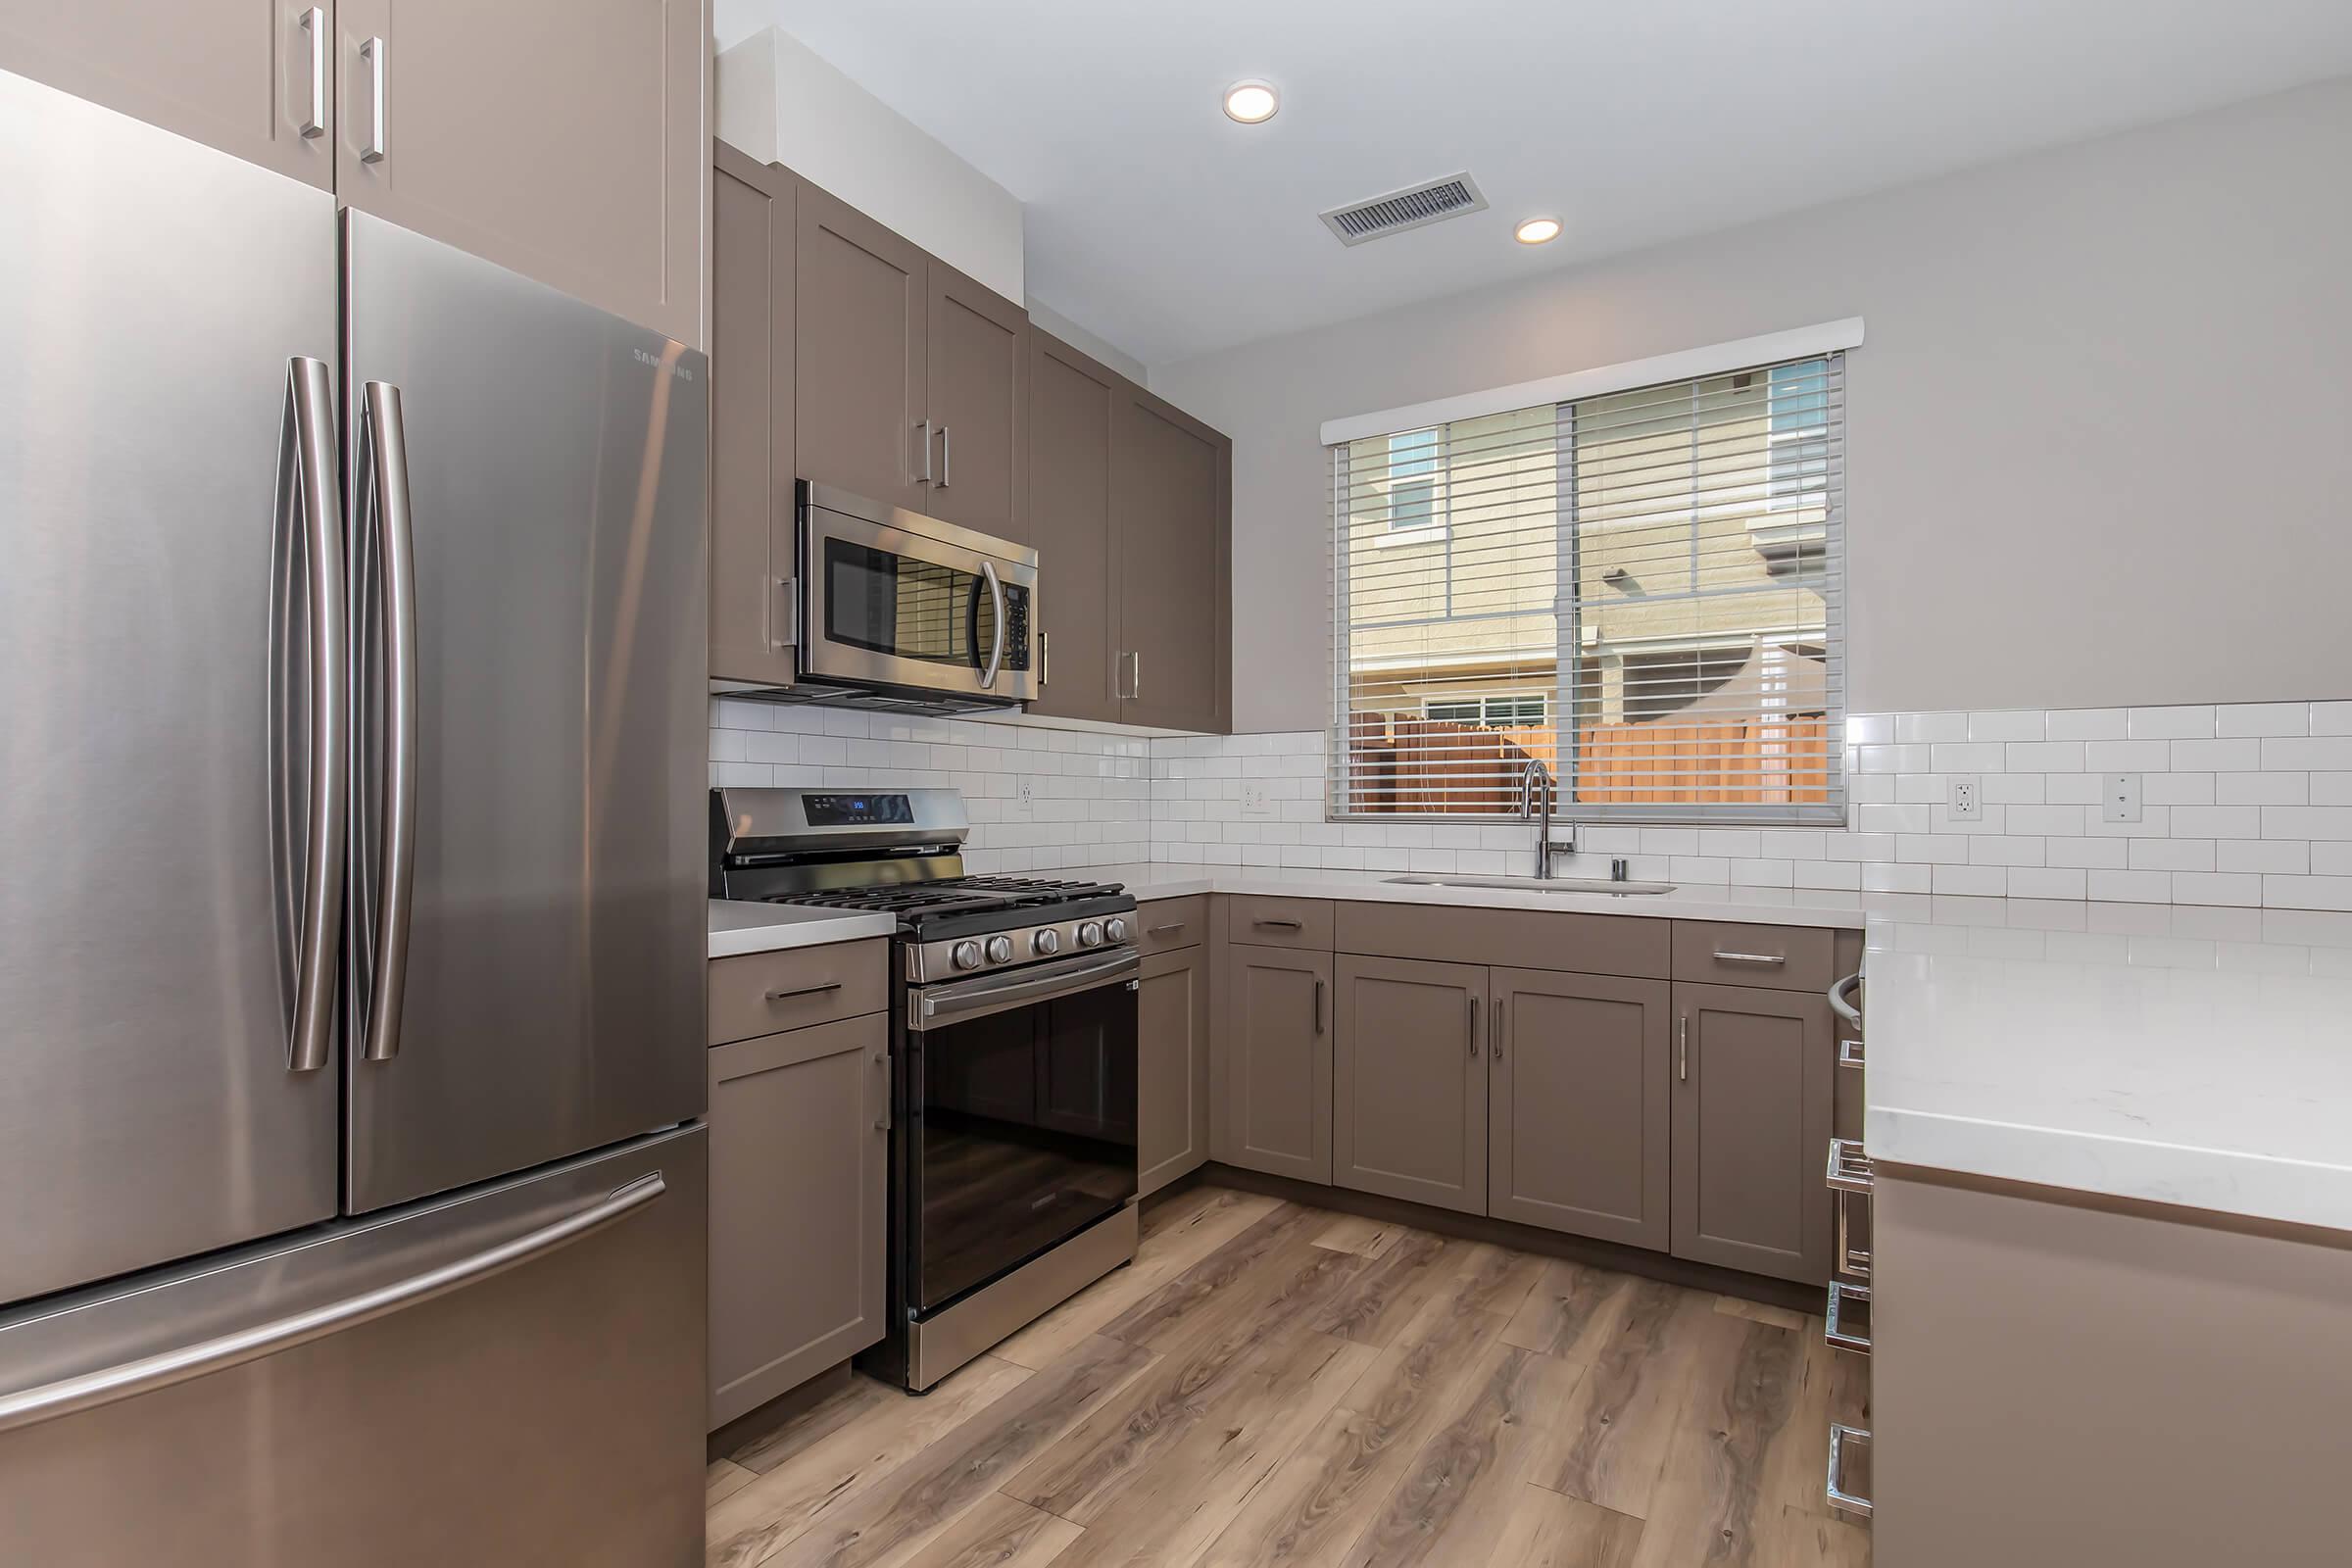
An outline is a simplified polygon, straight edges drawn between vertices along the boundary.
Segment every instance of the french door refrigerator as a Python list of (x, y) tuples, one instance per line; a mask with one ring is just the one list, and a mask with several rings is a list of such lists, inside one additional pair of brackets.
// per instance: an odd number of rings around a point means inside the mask
[(332, 196), (9, 74), (0, 74), (0, 1561), (63, 1565), (690, 1564), (701, 1561), (705, 1307), (704, 849), (706, 363), (700, 355), (452, 249), (337, 206)]

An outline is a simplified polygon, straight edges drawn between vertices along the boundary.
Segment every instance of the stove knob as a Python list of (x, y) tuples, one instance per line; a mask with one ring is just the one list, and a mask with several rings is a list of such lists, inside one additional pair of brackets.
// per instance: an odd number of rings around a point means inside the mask
[(1124, 917), (1112, 916), (1103, 923), (1103, 936), (1107, 942), (1115, 944), (1127, 941), (1130, 934), (1129, 922)]
[(1052, 928), (1038, 930), (1031, 939), (1031, 949), (1034, 954), (1041, 956), (1048, 956), (1057, 953), (1061, 944), (1058, 932)]
[(956, 969), (966, 970), (978, 967), (982, 961), (982, 950), (977, 942), (965, 940), (956, 943), (951, 954), (951, 962)]
[(1009, 937), (1000, 935), (989, 938), (986, 947), (986, 956), (991, 963), (1003, 963), (1010, 961), (1013, 956), (1013, 948)]
[(1087, 921), (1079, 925), (1076, 933), (1078, 943), (1081, 948), (1092, 948), (1100, 945), (1103, 942), (1104, 933), (1102, 925), (1095, 921)]

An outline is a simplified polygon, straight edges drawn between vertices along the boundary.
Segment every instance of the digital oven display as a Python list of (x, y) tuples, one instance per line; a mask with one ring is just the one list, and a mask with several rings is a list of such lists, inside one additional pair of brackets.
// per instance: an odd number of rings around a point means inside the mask
[(808, 823), (813, 827), (910, 824), (912, 819), (909, 797), (904, 794), (828, 794), (803, 796)]

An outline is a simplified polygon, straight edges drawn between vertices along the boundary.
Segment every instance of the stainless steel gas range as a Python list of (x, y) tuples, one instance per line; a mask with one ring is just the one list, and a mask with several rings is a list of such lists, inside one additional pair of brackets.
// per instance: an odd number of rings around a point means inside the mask
[(1118, 884), (965, 875), (961, 848), (969, 828), (961, 798), (953, 790), (713, 789), (712, 896), (895, 914), (889, 1336), (859, 1363), (873, 1373), (919, 1392), (1133, 1255), (1136, 1241), (1137, 982), (1133, 899)]

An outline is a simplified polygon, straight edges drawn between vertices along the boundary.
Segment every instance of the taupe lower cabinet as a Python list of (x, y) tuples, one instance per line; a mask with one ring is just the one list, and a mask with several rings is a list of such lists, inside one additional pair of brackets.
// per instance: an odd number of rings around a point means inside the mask
[(1484, 966), (1341, 954), (1336, 959), (1336, 1021), (1334, 1041), (1333, 1180), (1335, 1185), (1479, 1214), (1487, 1213), (1488, 1074), (1481, 1013), (1487, 1004), (1489, 972)]
[(711, 1169), (710, 1224), (710, 1426), (716, 1428), (848, 1358), (883, 1337), (887, 1232), (887, 1169), (891, 1086), (889, 1015), (882, 1011), (842, 1012), (880, 1005), (888, 987), (883, 944), (876, 942), (714, 960), (711, 969), (713, 1034), (738, 1033), (755, 1013), (783, 1006), (823, 1022), (715, 1045), (709, 1053)]
[(1330, 954), (1231, 943), (1220, 950), (1216, 986), (1221, 1028), (1212, 1048), (1212, 1154), (1221, 1162), (1329, 1185), (1333, 1174), (1333, 1054), (1328, 1007), (1334, 961)]
[(796, 572), (794, 302), (796, 298), (799, 179), (778, 166), (763, 165), (724, 143), (716, 144), (713, 186), (712, 311), (727, 329), (714, 335), (711, 351), (710, 677), (723, 680), (788, 685), (795, 675), (794, 628), (785, 586)]
[(1148, 1195), (1205, 1163), (1209, 1156), (1209, 1071), (1211, 970), (1206, 949), (1197, 945), (1149, 955), (1143, 959), (1138, 997), (1138, 1150), (1140, 1194)]
[(1824, 995), (1776, 989), (1677, 983), (1675, 989), (1676, 1050), (1673, 1144), (1673, 1253), (1689, 1259), (1812, 1283), (1826, 1280), (1831, 1272), (1832, 1209), (1819, 1174), (1831, 1135), (1835, 1046), (1830, 1009)]
[(347, 203), (532, 277), (686, 343), (701, 344), (707, 9), (704, 0), (16, 0), (0, 10), (0, 65), (328, 190)]
[(1672, 1070), (1670, 1048), (1672, 987), (1664, 981), (1504, 968), (1493, 969), (1494, 1045), (1490, 1080), (1488, 1213), (1502, 1218), (1659, 1250), (1668, 1250)]

